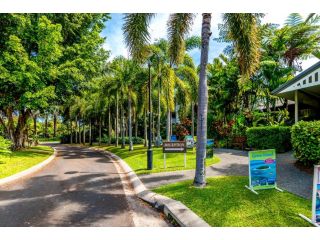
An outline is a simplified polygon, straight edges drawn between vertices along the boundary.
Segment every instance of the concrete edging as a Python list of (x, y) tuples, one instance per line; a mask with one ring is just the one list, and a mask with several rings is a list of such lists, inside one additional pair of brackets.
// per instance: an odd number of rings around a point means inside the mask
[(130, 181), (137, 196), (144, 201), (147, 202), (156, 208), (162, 210), (167, 217), (172, 217), (180, 226), (185, 227), (209, 227), (211, 226), (202, 219), (191, 210), (179, 201), (174, 200), (170, 198), (160, 195), (147, 189), (139, 178), (129, 165), (122, 159), (118, 156), (108, 151), (106, 152), (119, 163), (121, 167), (128, 176), (129, 181)]
[(0, 179), (0, 186), (6, 185), (19, 180), (33, 174), (38, 171), (45, 167), (47, 165), (57, 156), (57, 152), (55, 148), (53, 147), (51, 148), (55, 151), (54, 152), (50, 157), (36, 165), (33, 166), (27, 169), (10, 176)]

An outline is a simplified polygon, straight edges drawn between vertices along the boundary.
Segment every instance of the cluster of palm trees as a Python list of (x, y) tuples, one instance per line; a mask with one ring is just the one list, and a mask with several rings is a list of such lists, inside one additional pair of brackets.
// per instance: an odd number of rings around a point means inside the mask
[[(144, 138), (147, 145), (147, 125), (154, 131), (154, 143), (159, 146), (161, 139), (162, 119), (166, 119), (166, 137), (169, 141), (172, 134), (172, 112), (176, 111), (176, 105), (180, 106), (180, 114), (185, 115), (192, 113), (192, 135), (197, 136), (196, 171), (194, 183), (197, 187), (206, 185), (205, 174), (205, 160), (207, 133), (208, 92), (207, 83), (207, 68), (210, 38), (211, 34), (211, 13), (202, 13), (202, 26), (201, 37), (190, 37), (189, 34), (196, 14), (177, 13), (170, 15), (167, 23), (168, 29), (168, 40), (162, 39), (150, 43), (149, 25), (155, 14), (126, 14), (124, 18), (123, 32), (126, 44), (130, 53), (130, 59), (118, 56), (105, 66), (100, 77), (93, 80), (83, 91), (82, 97), (75, 97), (71, 99), (66, 110), (72, 135), (81, 142), (81, 131), (83, 138), (82, 142), (86, 141), (84, 126), (89, 126), (89, 141), (91, 141), (91, 132), (92, 120), (99, 125), (99, 143), (101, 143), (102, 128), (108, 129), (109, 144), (113, 136), (117, 147), (121, 137), (121, 146), (125, 148), (125, 136), (129, 137), (129, 150), (133, 150), (133, 127), (136, 137), (138, 133), (138, 124), (143, 122)], [(257, 30), (257, 25), (261, 14), (224, 14), (223, 18), (225, 30), (229, 40), (233, 43), (238, 56), (242, 81), (246, 81), (257, 67), (259, 60), (259, 42)], [(200, 64), (197, 68), (192, 59), (186, 52), (193, 48), (199, 48), (201, 52)], [(149, 71), (153, 85), (148, 87)], [(148, 122), (147, 117), (153, 111), (152, 120)], [(151, 94), (151, 102), (147, 100), (149, 90)], [(149, 104), (156, 109), (149, 112)], [(197, 122), (197, 128), (194, 134), (195, 118)], [(215, 51), (213, 45), (211, 51)]]

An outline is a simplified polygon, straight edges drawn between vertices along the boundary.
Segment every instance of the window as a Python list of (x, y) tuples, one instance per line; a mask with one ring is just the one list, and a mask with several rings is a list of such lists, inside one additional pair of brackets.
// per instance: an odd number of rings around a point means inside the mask
[(315, 75), (315, 82), (319, 81), (318, 80), (318, 72), (316, 72)]
[(312, 83), (312, 76), (309, 76), (309, 83)]
[(303, 83), (304, 84), (306, 84), (306, 80), (304, 78)]

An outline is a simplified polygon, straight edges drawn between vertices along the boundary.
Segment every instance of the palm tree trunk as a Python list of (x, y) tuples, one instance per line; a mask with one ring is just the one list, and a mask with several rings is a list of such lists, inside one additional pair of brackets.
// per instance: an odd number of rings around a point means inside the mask
[(144, 111), (144, 146), (145, 148), (148, 144), (147, 135), (147, 119), (146, 108)]
[(157, 125), (157, 137), (156, 146), (159, 147), (160, 145), (160, 140), (161, 138), (160, 133), (160, 129), (161, 113), (161, 99), (160, 101), (161, 95), (161, 85), (160, 83), (161, 79), (159, 79), (158, 90), (158, 108)]
[(200, 74), (198, 94), (198, 102), (197, 135), (196, 162), (196, 169), (194, 181), (194, 185), (199, 186), (205, 186), (206, 182), (205, 169), (206, 147), (207, 137), (207, 119), (208, 97), (206, 69), (208, 61), (209, 42), (211, 34), (210, 28), (211, 22), (211, 14), (207, 13), (203, 13), (202, 24), (202, 36), (200, 66)]
[(86, 142), (85, 135), (85, 123), (83, 123), (83, 142), (84, 146)]
[(45, 137), (48, 138), (48, 114), (46, 114), (45, 117)]
[(70, 118), (70, 143), (73, 144), (73, 130), (72, 125), (72, 121)]
[(129, 91), (128, 100), (128, 120), (129, 136), (129, 151), (132, 151), (133, 149), (132, 134), (132, 125), (131, 110), (131, 91)]
[(111, 145), (111, 141), (112, 135), (111, 133), (112, 131), (111, 127), (112, 129), (111, 124), (111, 116), (110, 107), (109, 105), (108, 112), (108, 136), (109, 136), (108, 140), (109, 140), (108, 144)]
[(38, 144), (37, 128), (37, 115), (34, 115), (33, 121), (34, 123), (34, 134), (35, 138), (34, 145), (37, 146)]
[(121, 137), (122, 139), (121, 148), (125, 148), (125, 129), (123, 128), (125, 128), (124, 124), (125, 126), (124, 119), (124, 111), (123, 104), (121, 104)]
[(57, 123), (57, 117), (55, 112), (53, 115), (53, 127), (54, 127), (53, 131), (54, 129), (53, 133), (53, 137), (56, 137), (56, 133)]
[(101, 145), (102, 131), (102, 118), (100, 115), (99, 122), (99, 147)]
[(77, 131), (78, 127), (77, 116), (75, 119), (75, 142), (77, 145), (78, 141), (78, 132)]
[(170, 141), (171, 131), (170, 133), (171, 121), (171, 113), (168, 105), (167, 116), (167, 141)]
[(192, 138), (194, 138), (194, 103), (192, 100), (191, 107), (192, 108), (191, 111), (192, 109), (191, 113), (192, 123), (191, 130)]
[(82, 141), (81, 138), (81, 129), (80, 120), (78, 124), (79, 128), (79, 143), (80, 145)]
[(89, 126), (89, 144), (92, 145), (92, 121), (90, 117)]
[(115, 133), (116, 137), (115, 135), (116, 140), (115, 142), (115, 146), (118, 147), (118, 139), (119, 141), (118, 134), (119, 136), (118, 130), (119, 120), (118, 122), (119, 116), (119, 103), (118, 94), (118, 90), (116, 93), (116, 122), (115, 120), (116, 124), (115, 122), (116, 127), (115, 129)]
[(136, 111), (134, 116), (136, 117), (134, 117), (135, 127), (135, 136), (137, 139), (138, 135), (138, 124), (137, 120)]

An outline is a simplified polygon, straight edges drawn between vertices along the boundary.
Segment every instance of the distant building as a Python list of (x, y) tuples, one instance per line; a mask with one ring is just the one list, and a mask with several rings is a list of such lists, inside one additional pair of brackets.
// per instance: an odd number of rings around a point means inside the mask
[(273, 91), (272, 94), (285, 99), (289, 100), (294, 101), (294, 115), (295, 123), (304, 118), (311, 119), (320, 119), (320, 61), (310, 67), (296, 76), (291, 80), (283, 84)]

